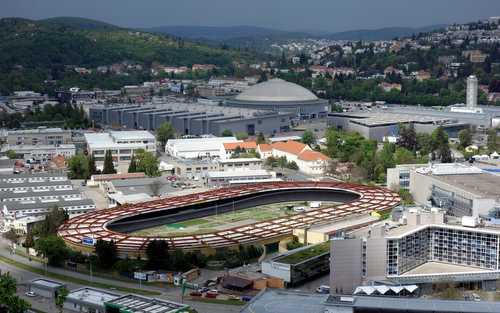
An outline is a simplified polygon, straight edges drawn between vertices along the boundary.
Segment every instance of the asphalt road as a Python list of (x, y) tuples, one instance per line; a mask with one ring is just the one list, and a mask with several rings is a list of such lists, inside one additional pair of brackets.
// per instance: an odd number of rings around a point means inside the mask
[[(18, 292), (22, 297), (30, 302), (34, 308), (39, 309), (45, 312), (56, 312), (53, 306), (53, 302), (38, 297), (32, 298), (24, 296), (25, 286), (30, 280), (41, 277), (40, 275), (0, 262), (0, 269), (2, 272), (9, 272), (18, 281)], [(233, 305), (223, 305), (206, 303), (194, 301), (184, 301), (189, 305), (200, 313), (235, 313), (240, 312), (241, 307)], [(159, 296), (154, 297), (172, 301), (180, 302), (180, 288), (162, 288), (154, 286), (143, 286), (141, 287), (146, 290), (157, 291), (163, 293)], [(43, 265), (34, 261), (30, 261), (23, 257), (16, 255), (11, 255), (7, 248), (7, 242), (2, 238), (0, 241), (0, 255), (7, 257), (16, 261), (24, 263), (34, 267), (43, 268)], [(119, 281), (98, 277), (93, 277), (93, 281), (122, 287), (139, 288), (138, 284)], [(48, 271), (86, 280), (90, 280), (90, 276), (59, 268), (54, 268), (49, 266)], [(71, 290), (85, 286), (79, 284), (67, 283), (68, 289)], [(112, 290), (116, 293), (118, 291)]]

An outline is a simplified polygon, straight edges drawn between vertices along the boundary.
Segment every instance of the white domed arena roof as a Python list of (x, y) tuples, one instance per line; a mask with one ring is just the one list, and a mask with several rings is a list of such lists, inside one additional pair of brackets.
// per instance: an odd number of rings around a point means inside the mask
[(300, 101), (314, 101), (319, 99), (314, 94), (302, 86), (279, 79), (271, 79), (271, 80), (263, 82), (251, 87), (234, 98), (235, 100), (242, 101), (256, 101), (277, 102)]

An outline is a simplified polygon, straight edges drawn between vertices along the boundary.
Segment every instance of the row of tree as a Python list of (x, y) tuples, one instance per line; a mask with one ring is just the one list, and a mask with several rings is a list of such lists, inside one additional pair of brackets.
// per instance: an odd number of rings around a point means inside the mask
[[(361, 171), (360, 176), (366, 180), (371, 181), (384, 182), (386, 177), (386, 170), (398, 164), (425, 163), (430, 158), (444, 163), (448, 163), (452, 161), (451, 151), (448, 142), (448, 136), (441, 127), (437, 128), (431, 135), (422, 133), (417, 134), (413, 128), (400, 125), (399, 139), (396, 144), (387, 142), (384, 143), (382, 149), (378, 150), (376, 141), (366, 139), (357, 133), (342, 132), (333, 128), (328, 129), (326, 133), (326, 148), (324, 152), (333, 159), (342, 162), (353, 162)], [(337, 162), (332, 162), (334, 168)], [(329, 171), (335, 172), (335, 168)]]

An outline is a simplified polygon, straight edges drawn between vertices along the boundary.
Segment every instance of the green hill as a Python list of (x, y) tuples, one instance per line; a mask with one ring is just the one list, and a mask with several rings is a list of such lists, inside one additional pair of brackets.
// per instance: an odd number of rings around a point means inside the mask
[(53, 17), (55, 18), (50, 18), (38, 21), (41, 23), (51, 24), (70, 27), (77, 29), (84, 30), (116, 30), (120, 28), (120, 27), (107, 23), (95, 20), (85, 18), (73, 17)]
[[(208, 63), (215, 64), (221, 67), (228, 67), (235, 60), (253, 58), (235, 50), (225, 50), (185, 41), (185, 40), (169, 36), (121, 28), (108, 24), (91, 20), (76, 18), (56, 18), (38, 21), (16, 18), (5, 18), (0, 20), (0, 73), (0, 94), (4, 94), (21, 89), (29, 89), (40, 90), (45, 88), (39, 84), (46, 80), (64, 80), (68, 68), (75, 67), (86, 67), (91, 68), (126, 61), (142, 64), (146, 70), (154, 61), (165, 65), (178, 66), (189, 66), (195, 63)], [(86, 84), (91, 87), (96, 84)]]

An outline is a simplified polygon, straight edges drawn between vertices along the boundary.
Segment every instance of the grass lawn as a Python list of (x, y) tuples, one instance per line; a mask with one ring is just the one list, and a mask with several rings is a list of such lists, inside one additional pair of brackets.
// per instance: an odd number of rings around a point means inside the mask
[(117, 286), (104, 283), (94, 282), (78, 278), (68, 276), (48, 271), (46, 275), (44, 270), (22, 263), (16, 261), (6, 257), (0, 255), (0, 261), (4, 263), (9, 264), (18, 268), (22, 269), (41, 275), (55, 279), (71, 283), (105, 289), (110, 289), (120, 291), (127, 293), (134, 293), (144, 295), (161, 295), (160, 292), (124, 287)]
[[(294, 206), (307, 207), (307, 202), (303, 201), (288, 202), (276, 203), (254, 207), (216, 215), (209, 216), (151, 228), (140, 230), (132, 233), (132, 235), (143, 236), (153, 235), (162, 236), (176, 236), (201, 234), (213, 232), (219, 230), (223, 230), (232, 226), (244, 224), (251, 224), (276, 218), (298, 214), (298, 213), (286, 207), (293, 208)], [(335, 202), (323, 202), (323, 206), (335, 205)]]
[(276, 260), (278, 262), (289, 264), (295, 264), (310, 258), (330, 251), (330, 242), (329, 242), (322, 243), (318, 245), (311, 246), (307, 249), (305, 249)]

